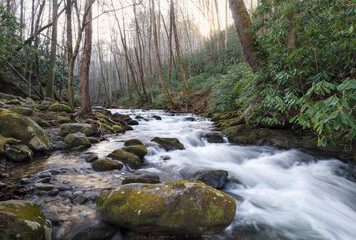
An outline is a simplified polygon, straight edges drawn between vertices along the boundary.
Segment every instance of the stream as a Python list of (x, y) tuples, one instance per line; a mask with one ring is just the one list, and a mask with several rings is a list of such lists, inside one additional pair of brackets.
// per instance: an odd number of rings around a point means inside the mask
[[(98, 222), (99, 216), (94, 203), (96, 197), (104, 190), (119, 185), (124, 177), (130, 172), (126, 171), (95, 172), (84, 159), (89, 153), (97, 153), (99, 157), (104, 157), (114, 150), (123, 147), (126, 140), (134, 138), (140, 139), (148, 149), (142, 169), (137, 171), (159, 174), (161, 182), (168, 182), (187, 178), (198, 171), (214, 169), (228, 171), (231, 180), (222, 190), (236, 199), (237, 210), (234, 222), (224, 231), (217, 235), (207, 236), (203, 239), (293, 239), (317, 240), (321, 239), (350, 240), (356, 239), (356, 183), (350, 174), (351, 166), (338, 160), (308, 154), (298, 150), (281, 150), (266, 146), (242, 146), (231, 144), (225, 138), (225, 143), (210, 143), (202, 137), (204, 133), (213, 131), (213, 124), (209, 119), (189, 114), (172, 114), (159, 110), (132, 110), (114, 109), (110, 111), (129, 115), (134, 119), (138, 114), (145, 119), (139, 119), (139, 125), (133, 126), (134, 130), (118, 136), (110, 135), (109, 140), (100, 142), (84, 152), (74, 153), (63, 151), (54, 152), (49, 157), (37, 159), (27, 164), (20, 165), (12, 170), (11, 175), (20, 178), (27, 175), (33, 183), (47, 178), (59, 192), (50, 196), (40, 191), (28, 197), (40, 205), (47, 217), (55, 224), (55, 239), (69, 239), (79, 230)], [(186, 149), (167, 152), (150, 140), (155, 137), (177, 137)], [(159, 115), (163, 120), (155, 120), (152, 115)], [(121, 238), (119, 232), (113, 239), (117, 240)]]

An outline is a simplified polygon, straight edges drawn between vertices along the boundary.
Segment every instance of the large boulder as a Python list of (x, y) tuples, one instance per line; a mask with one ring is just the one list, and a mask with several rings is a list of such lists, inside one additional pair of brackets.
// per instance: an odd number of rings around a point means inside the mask
[(12, 112), (26, 116), (28, 116), (32, 115), (34, 111), (33, 110), (33, 109), (26, 107), (14, 107), (10, 109)]
[(19, 200), (10, 200), (6, 201), (0, 202), (0, 239), (9, 240), (13, 239), (24, 240), (32, 239), (41, 240), (48, 240), (52, 239), (53, 228), (50, 221), (46, 219), (45, 215), (43, 213), (40, 209), (40, 207), (31, 201)]
[(65, 123), (60, 126), (60, 135), (64, 137), (65, 136), (69, 134), (74, 133), (80, 132), (85, 134), (87, 136), (91, 136), (95, 134), (95, 132), (91, 124), (81, 123)]
[(206, 133), (204, 136), (210, 144), (211, 143), (224, 143), (223, 135), (217, 132), (213, 132), (209, 133)]
[(33, 156), (33, 153), (31, 149), (27, 146), (23, 144), (18, 144), (14, 145), (10, 145), (4, 150), (3, 155), (9, 160), (13, 162), (21, 162), (28, 161), (32, 160)]
[(49, 110), (55, 112), (63, 112), (70, 113), (74, 111), (67, 105), (65, 104), (55, 103), (51, 105), (50, 105), (48, 109)]
[(230, 225), (235, 216), (236, 206), (235, 200), (227, 194), (206, 185), (201, 182), (192, 180), (183, 180), (171, 183), (153, 184), (142, 184), (138, 183), (123, 185), (101, 194), (97, 200), (97, 205), (104, 221), (117, 226), (127, 228), (135, 231), (152, 233), (160, 235), (181, 235), (198, 236), (218, 233)]
[(126, 146), (139, 145), (143, 145), (142, 141), (141, 141), (138, 139), (130, 139), (126, 141), (125, 141), (124, 145)]
[(66, 143), (67, 148), (71, 150), (82, 150), (90, 147), (91, 145), (90, 141), (88, 139), (85, 134), (78, 132), (79, 133), (68, 134), (64, 139)]
[(166, 138), (156, 137), (151, 140), (151, 141), (155, 142), (161, 145), (166, 151), (175, 150), (180, 149), (178, 150), (183, 150), (185, 149), (183, 144), (176, 138)]
[(116, 160), (118, 160), (124, 163), (124, 164), (132, 169), (138, 169), (140, 168), (142, 164), (140, 159), (141, 158), (136, 155), (132, 153), (127, 152), (121, 149), (117, 150), (116, 150), (109, 154), (108, 157), (110, 157)]
[(122, 150), (126, 151), (127, 152), (132, 153), (138, 156), (142, 159), (144, 158), (144, 156), (148, 154), (147, 148), (145, 146), (141, 145), (130, 145), (132, 146), (127, 146), (122, 148)]
[(195, 178), (197, 180), (204, 182), (205, 184), (217, 189), (220, 189), (224, 187), (227, 181), (228, 177), (228, 172), (223, 170), (206, 170), (208, 171), (199, 172)]
[(106, 159), (102, 159), (95, 161), (92, 165), (93, 170), (98, 171), (109, 171), (117, 169), (120, 170), (123, 168), (123, 164), (119, 162), (114, 161), (107, 158)]
[(10, 137), (21, 140), (25, 144), (35, 151), (42, 151), (50, 149), (50, 145), (48, 137), (46, 132), (35, 122), (31, 119), (22, 115), (4, 112), (0, 116), (0, 133), (6, 137)]
[(101, 222), (98, 223), (98, 224), (88, 227), (82, 230), (73, 237), (72, 240), (104, 240), (111, 239), (114, 235), (118, 231), (108, 224)]

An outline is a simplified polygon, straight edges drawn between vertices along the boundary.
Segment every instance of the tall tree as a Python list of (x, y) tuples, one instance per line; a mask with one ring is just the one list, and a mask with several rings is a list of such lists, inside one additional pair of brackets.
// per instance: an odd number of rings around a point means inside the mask
[(51, 49), (50, 64), (48, 77), (47, 81), (46, 96), (47, 97), (54, 99), (54, 82), (55, 74), (56, 68), (55, 70), (56, 62), (56, 58), (57, 38), (57, 8), (58, 8), (57, 4), (57, 0), (53, 0), (52, 15), (53, 21), (52, 28), (51, 45)]
[(183, 60), (181, 54), (179, 43), (178, 35), (177, 31), (174, 8), (174, 1), (172, 0), (171, 1), (170, 13), (171, 17), (171, 22), (173, 30), (173, 35), (174, 35), (176, 51), (182, 77), (184, 86), (184, 90), (185, 96), (189, 96), (191, 93), (191, 92), (188, 86), (186, 77), (184, 69)]
[(81, 69), (80, 73), (81, 95), (81, 107), (80, 116), (86, 116), (92, 112), (92, 108), (90, 100), (89, 85), (89, 77), (91, 57), (92, 45), (92, 5), (95, 0), (86, 0), (85, 8), (87, 12), (87, 14), (84, 19), (85, 26), (83, 55)]
[(178, 108), (178, 104), (176, 102), (173, 98), (171, 94), (168, 90), (166, 85), (164, 81), (162, 68), (161, 63), (160, 55), (159, 51), (157, 34), (156, 21), (154, 6), (155, 5), (154, 0), (150, 3), (152, 3), (151, 10), (153, 30), (153, 35), (155, 51), (157, 67), (158, 68), (159, 80), (160, 84), (163, 89), (164, 94), (173, 109), (177, 109)]
[(238, 33), (242, 48), (244, 56), (246, 60), (253, 70), (256, 71), (257, 69), (257, 60), (255, 56), (256, 48), (255, 50), (254, 41), (254, 36), (250, 36), (244, 31), (248, 29), (252, 26), (252, 23), (250, 17), (243, 0), (229, 0), (230, 6), (231, 11), (234, 19), (236, 28)]

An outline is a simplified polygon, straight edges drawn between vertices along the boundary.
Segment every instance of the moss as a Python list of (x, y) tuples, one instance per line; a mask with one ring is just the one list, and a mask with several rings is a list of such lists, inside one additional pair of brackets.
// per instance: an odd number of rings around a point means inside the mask
[(145, 146), (141, 145), (130, 145), (132, 146), (127, 146), (122, 148), (122, 150), (126, 151), (130, 153), (132, 153), (138, 156), (142, 159), (144, 158), (144, 156), (148, 154), (147, 148)]
[(65, 137), (64, 141), (65, 140), (67, 148), (73, 150), (82, 150), (90, 147), (91, 145), (91, 144), (85, 134), (81, 133), (76, 133), (74, 134), (69, 134)]
[(56, 112), (61, 112), (72, 113), (73, 111), (68, 105), (57, 103), (55, 103), (51, 105), (47, 108), (51, 111)]
[(68, 117), (60, 116), (58, 116), (57, 119), (60, 123), (70, 123), (71, 121), (72, 120)]
[(108, 157), (110, 157), (116, 160), (118, 160), (122, 162), (129, 167), (133, 169), (138, 169), (140, 168), (142, 163), (141, 162), (140, 158), (136, 155), (132, 153), (127, 152), (121, 149), (117, 150), (116, 150), (109, 154)]
[(0, 153), (3, 153), (4, 152), (4, 148), (6, 144), (17, 144), (21, 143), (21, 141), (13, 138), (6, 138), (0, 135)]
[(92, 164), (92, 168), (96, 171), (108, 171), (116, 169), (121, 170), (123, 168), (123, 164), (114, 161), (107, 158), (105, 159), (101, 159), (96, 161)]
[(10, 109), (12, 112), (26, 116), (28, 116), (32, 115), (34, 111), (33, 110), (33, 109), (26, 107), (14, 107)]
[(115, 132), (121, 133), (125, 131), (121, 126), (117, 125), (113, 125), (112, 128)]
[(155, 142), (161, 145), (164, 149), (168, 151), (173, 150), (177, 150), (177, 149), (181, 150), (185, 149), (184, 145), (176, 138), (166, 138), (156, 137), (151, 140), (151, 141)]
[(60, 135), (64, 137), (65, 136), (69, 134), (74, 133), (80, 132), (85, 134), (87, 136), (91, 136), (95, 134), (95, 132), (91, 124), (81, 123), (65, 123), (60, 126)]
[(130, 139), (126, 141), (125, 141), (124, 145), (126, 146), (137, 145), (143, 145), (142, 141), (141, 141), (138, 139)]

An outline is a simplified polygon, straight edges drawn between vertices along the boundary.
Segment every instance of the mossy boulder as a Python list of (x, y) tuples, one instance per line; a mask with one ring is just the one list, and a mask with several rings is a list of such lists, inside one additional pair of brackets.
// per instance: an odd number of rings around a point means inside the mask
[(92, 165), (93, 170), (98, 171), (110, 171), (116, 169), (120, 170), (122, 169), (124, 165), (122, 163), (105, 158), (106, 159), (101, 159), (94, 162)]
[(32, 115), (34, 111), (33, 110), (33, 109), (26, 107), (14, 107), (10, 109), (11, 111), (12, 112), (26, 116), (28, 116)]
[(11, 113), (2, 113), (0, 116), (0, 133), (5, 137), (10, 137), (21, 140), (25, 144), (35, 151), (40, 151), (49, 150), (50, 148), (49, 140), (47, 134), (38, 124), (28, 117), (17, 114)]
[(69, 134), (74, 133), (80, 132), (85, 134), (87, 136), (91, 136), (95, 134), (95, 132), (91, 124), (81, 123), (65, 123), (60, 126), (60, 135), (64, 137), (65, 136)]
[(49, 100), (45, 100), (43, 101), (38, 105), (37, 106), (38, 109), (42, 111), (47, 110), (53, 103), (53, 102)]
[(7, 146), (5, 150), (2, 154), (9, 160), (13, 162), (21, 162), (28, 161), (32, 160), (33, 156), (33, 153), (31, 149), (27, 146), (23, 144), (18, 144), (16, 145), (11, 145)]
[(166, 151), (177, 150), (184, 150), (185, 148), (183, 144), (176, 138), (166, 138), (156, 137), (151, 140), (151, 141), (155, 142), (161, 145)]
[(138, 169), (140, 168), (142, 164), (140, 159), (141, 158), (136, 155), (132, 153), (130, 153), (121, 149), (117, 150), (116, 150), (109, 154), (108, 157), (110, 157), (116, 160), (118, 160), (124, 163), (124, 164), (132, 169)]
[(180, 235), (199, 236), (209, 234), (216, 234), (228, 227), (234, 219), (236, 210), (236, 204), (234, 199), (228, 195), (201, 182), (192, 180), (183, 180), (171, 183), (153, 184), (144, 184), (138, 183), (123, 185), (101, 194), (97, 200), (97, 205), (103, 219), (107, 222), (114, 225), (130, 229), (135, 231), (152, 233), (160, 235)]
[(72, 113), (73, 111), (68, 105), (59, 103), (55, 103), (51, 105), (50, 105), (48, 109), (49, 110), (55, 112), (61, 112)]
[(149, 154), (148, 153), (147, 148), (145, 146), (141, 145), (130, 145), (132, 146), (127, 146), (122, 148), (122, 150), (126, 151), (127, 152), (132, 153), (140, 157), (140, 159), (143, 159), (145, 155)]
[(22, 105), (21, 101), (17, 99), (13, 99), (11, 100), (7, 100), (6, 103), (8, 105)]
[(4, 240), (10, 240), (14, 239), (25, 240), (33, 239), (40, 240), (48, 240), (52, 239), (53, 229), (51, 223), (45, 216), (38, 205), (31, 201), (19, 200), (10, 200), (6, 201), (0, 202), (0, 238)]
[(82, 230), (73, 237), (72, 240), (105, 240), (110, 239), (114, 236), (117, 231), (113, 227), (108, 224), (101, 222), (99, 222), (99, 223), (93, 226), (88, 227)]
[(71, 121), (72, 120), (68, 117), (62, 116), (58, 116), (57, 119), (59, 122), (63, 124), (64, 123), (70, 123)]
[(143, 145), (142, 141), (141, 141), (138, 139), (130, 139), (126, 141), (125, 141), (124, 145), (126, 146), (139, 145)]
[(17, 99), (17, 97), (13, 95), (0, 92), (0, 99), (10, 100)]
[(85, 134), (81, 133), (77, 132), (79, 133), (68, 134), (64, 139), (66, 143), (67, 148), (71, 150), (82, 150), (90, 147), (91, 145), (90, 141), (88, 139)]
[(115, 132), (119, 133), (123, 133), (125, 131), (124, 128), (118, 125), (113, 125), (112, 128)]

